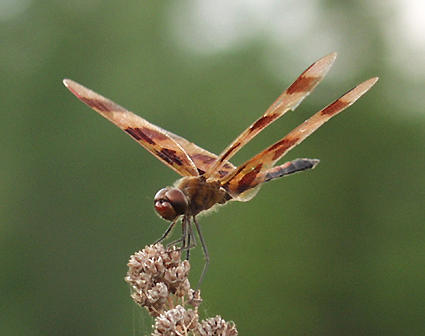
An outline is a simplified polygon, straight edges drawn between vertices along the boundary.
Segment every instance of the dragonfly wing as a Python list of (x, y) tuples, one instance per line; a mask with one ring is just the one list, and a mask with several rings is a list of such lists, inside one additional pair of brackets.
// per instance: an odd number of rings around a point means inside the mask
[(192, 160), (181, 146), (171, 137), (159, 127), (151, 123), (139, 116), (131, 112), (110, 100), (95, 92), (69, 79), (65, 79), (63, 83), (75, 96), (94, 110), (113, 123), (133, 138), (137, 142), (162, 162), (183, 176), (196, 176), (199, 174), (197, 169)]
[(334, 116), (338, 114), (351, 105), (374, 85), (379, 78), (374, 77), (358, 85), (352, 89), (294, 129), (282, 139), (267, 148), (252, 158), (241, 165), (232, 173), (224, 177), (222, 181), (223, 185), (233, 197), (255, 186), (258, 177), (270, 168), (290, 150), (300, 143), (327, 121)]
[(332, 53), (322, 58), (315, 62), (302, 73), (288, 89), (284, 91), (262, 116), (253, 123), (244, 131), (222, 152), (214, 163), (206, 173), (206, 178), (225, 165), (227, 161), (252, 139), (269, 125), (290, 110), (294, 110), (308, 94), (310, 94), (325, 76), (333, 64), (336, 58), (336, 53)]

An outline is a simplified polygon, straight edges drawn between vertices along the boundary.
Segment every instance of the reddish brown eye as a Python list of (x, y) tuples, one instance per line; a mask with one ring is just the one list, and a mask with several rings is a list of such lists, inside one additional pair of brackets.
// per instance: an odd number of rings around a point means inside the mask
[(176, 188), (163, 188), (155, 195), (154, 200), (154, 206), (157, 213), (163, 218), (171, 221), (180, 215), (184, 214), (188, 207), (186, 198), (182, 191)]
[(155, 201), (154, 205), (155, 209), (159, 215), (163, 218), (167, 220), (171, 220), (175, 219), (177, 215), (171, 203), (165, 200), (157, 200), (159, 201)]
[(181, 215), (185, 213), (187, 209), (188, 205), (186, 197), (180, 189), (174, 188), (170, 188), (166, 193), (165, 195), (166, 197), (172, 205), (175, 211), (178, 215)]

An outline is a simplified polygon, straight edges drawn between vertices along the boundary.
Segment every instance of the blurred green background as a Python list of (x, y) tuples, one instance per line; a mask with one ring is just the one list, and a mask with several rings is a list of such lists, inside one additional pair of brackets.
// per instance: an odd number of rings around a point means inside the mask
[[(129, 255), (159, 237), (167, 225), (154, 214), (151, 200), (156, 191), (179, 177), (116, 128), (73, 97), (60, 82), (67, 76), (128, 107), (150, 121), (183, 136), (218, 154), (236, 135), (264, 112), (279, 94), (313, 61), (335, 50), (340, 54), (328, 77), (301, 106), (268, 128), (235, 157), (234, 163), (240, 163), (274, 141), (328, 103), (359, 82), (376, 75), (382, 77), (375, 87), (350, 109), (331, 121), (287, 156), (321, 158), (321, 163), (315, 170), (267, 184), (250, 203), (232, 203), (200, 219), (213, 261), (202, 287), (204, 302), (201, 308), (202, 317), (218, 315), (236, 322), (241, 335), (425, 335), (425, 232), (424, 219), (425, 33), (423, 1), (368, 1), (185, 1), (61, 1), (1, 0), (0, 5), (1, 192), (0, 197), (0, 335), (140, 335), (149, 333), (151, 321), (129, 298), (129, 289), (123, 280)], [(192, 282), (197, 281), (203, 260), (199, 248), (193, 254)]]

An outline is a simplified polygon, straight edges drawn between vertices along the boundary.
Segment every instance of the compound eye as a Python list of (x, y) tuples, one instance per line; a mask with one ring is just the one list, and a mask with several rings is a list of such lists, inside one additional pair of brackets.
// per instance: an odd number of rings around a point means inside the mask
[(171, 203), (177, 215), (181, 215), (185, 213), (188, 207), (188, 205), (186, 197), (180, 189), (176, 188), (170, 188), (166, 193), (165, 195), (167, 200)]
[(178, 217), (186, 212), (187, 208), (187, 201), (185, 196), (182, 191), (177, 188), (168, 187), (162, 189), (158, 191), (154, 198), (154, 205), (155, 209), (160, 216), (165, 219), (171, 221)]
[(160, 200), (155, 200), (154, 205), (156, 212), (163, 218), (170, 221), (174, 220), (177, 216), (176, 212), (171, 204), (168, 200), (164, 199), (158, 199)]

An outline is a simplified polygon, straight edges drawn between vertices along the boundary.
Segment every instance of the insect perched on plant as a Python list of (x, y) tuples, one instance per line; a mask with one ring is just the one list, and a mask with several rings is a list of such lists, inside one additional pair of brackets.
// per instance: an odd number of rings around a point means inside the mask
[(352, 104), (375, 84), (378, 78), (374, 77), (358, 85), (291, 131), (284, 137), (249, 160), (237, 167), (228, 162), (238, 151), (266, 127), (290, 110), (294, 110), (299, 104), (318, 84), (324, 77), (334, 62), (337, 54), (333, 53), (318, 60), (305, 70), (287, 90), (283, 92), (264, 114), (244, 131), (218, 156), (181, 137), (152, 124), (106, 98), (69, 79), (63, 81), (65, 85), (76, 97), (119, 127), (160, 160), (182, 176), (173, 187), (166, 187), (157, 192), (154, 198), (154, 208), (161, 217), (172, 222), (157, 242), (164, 240), (181, 217), (182, 219), (182, 235), (179, 241), (183, 249), (187, 249), (187, 259), (191, 247), (197, 243), (192, 230), (192, 222), (195, 226), (202, 246), (206, 261), (201, 276), (200, 282), (206, 271), (209, 260), (208, 252), (196, 216), (218, 204), (224, 204), (230, 201), (248, 201), (253, 197), (263, 183), (297, 172), (313, 168), (318, 164), (319, 160), (305, 158), (293, 160), (280, 165), (274, 166), (286, 153), (300, 143), (328, 120)]

